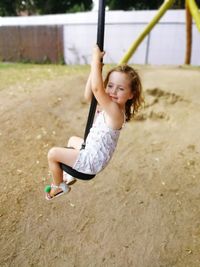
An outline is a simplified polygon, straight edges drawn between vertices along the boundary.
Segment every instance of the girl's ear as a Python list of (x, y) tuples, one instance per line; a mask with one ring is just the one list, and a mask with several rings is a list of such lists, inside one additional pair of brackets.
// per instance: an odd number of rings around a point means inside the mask
[(130, 92), (130, 95), (128, 99), (129, 100), (133, 99), (134, 95), (134, 93), (132, 92)]

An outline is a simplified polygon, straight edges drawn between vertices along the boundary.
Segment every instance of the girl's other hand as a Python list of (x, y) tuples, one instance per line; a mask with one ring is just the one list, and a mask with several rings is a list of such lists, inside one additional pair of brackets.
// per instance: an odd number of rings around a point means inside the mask
[(92, 55), (93, 60), (91, 60), (95, 63), (102, 63), (103, 59), (103, 57), (105, 54), (104, 50), (103, 52), (101, 51), (100, 50), (98, 46), (99, 45), (95, 45), (93, 49), (93, 57)]

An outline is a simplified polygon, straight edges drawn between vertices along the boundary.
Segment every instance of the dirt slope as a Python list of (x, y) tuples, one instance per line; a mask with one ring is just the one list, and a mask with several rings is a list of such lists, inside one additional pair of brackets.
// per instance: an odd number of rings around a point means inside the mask
[(91, 182), (78, 181), (72, 187), (70, 193), (49, 203), (44, 198), (43, 187), (50, 182), (46, 157), (48, 149), (54, 145), (65, 145), (70, 135), (83, 135), (88, 108), (82, 99), (82, 94), (87, 75), (78, 73), (49, 80), (45, 79), (32, 86), (28, 82), (20, 86), (11, 85), (0, 92), (0, 160), (1, 164), (0, 175), (1, 182), (0, 191), (0, 237), (0, 262), (2, 267), (11, 266), (18, 267), (36, 266), (49, 267), (105, 267), (200, 267), (200, 225), (199, 221), (200, 207), (200, 167), (199, 163), (200, 149), (200, 69), (140, 67), (145, 92), (146, 106), (134, 121), (128, 123), (122, 132), (117, 150), (109, 166)]

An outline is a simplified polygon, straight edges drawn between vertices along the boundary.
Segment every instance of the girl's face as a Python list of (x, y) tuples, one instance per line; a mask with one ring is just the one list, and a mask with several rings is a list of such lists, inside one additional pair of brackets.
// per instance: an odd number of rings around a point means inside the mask
[(108, 82), (106, 88), (106, 92), (110, 97), (112, 101), (117, 103), (118, 104), (122, 107), (124, 107), (124, 106), (127, 101), (128, 100), (133, 98), (133, 94), (131, 90), (130, 83), (130, 81), (127, 74), (115, 71), (110, 74)]

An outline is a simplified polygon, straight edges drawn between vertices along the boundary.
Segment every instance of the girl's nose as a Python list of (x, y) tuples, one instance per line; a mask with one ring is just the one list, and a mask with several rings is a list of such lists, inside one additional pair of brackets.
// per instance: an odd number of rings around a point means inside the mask
[(112, 89), (112, 94), (116, 94), (117, 90), (116, 86), (115, 88), (114, 86)]

